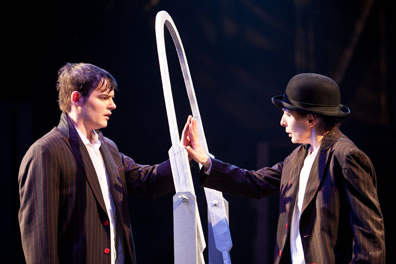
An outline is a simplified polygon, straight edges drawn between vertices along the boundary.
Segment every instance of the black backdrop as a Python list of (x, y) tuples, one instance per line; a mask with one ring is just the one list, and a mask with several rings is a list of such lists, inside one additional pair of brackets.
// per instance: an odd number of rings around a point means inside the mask
[[(153, 0), (149, 1), (77, 0), (61, 1), (57, 0), (50, 3), (16, 2), (3, 8), (10, 16), (3, 18), (4, 54), (10, 60), (4, 65), (7, 70), (1, 101), (5, 119), (1, 134), (6, 146), (2, 151), (3, 182), (1, 224), (5, 237), (1, 244), (6, 256), (5, 263), (24, 263), (17, 219), (19, 205), (17, 175), (20, 160), (29, 146), (58, 123), (60, 112), (58, 108), (55, 84), (58, 70), (65, 62), (87, 62), (95, 64), (111, 72), (120, 84), (116, 96), (117, 109), (103, 133), (117, 143), (121, 151), (143, 164), (156, 163), (167, 159), (167, 151), (171, 146), (159, 69), (154, 30), (155, 14), (165, 9), (172, 17), (183, 41), (201, 113), (210, 152), (219, 158), (249, 169), (270, 165), (282, 159), (293, 147), (279, 125), (280, 111), (270, 103), (270, 97), (282, 93), (287, 82), (295, 73), (309, 71), (330, 75), (339, 82), (342, 94), (342, 102), (351, 107), (352, 115), (343, 125), (343, 131), (372, 158), (377, 171), (379, 196), (385, 219), (388, 263), (393, 263), (393, 228), (391, 181), (395, 174), (392, 164), (396, 155), (386, 153), (395, 147), (395, 93), (394, 30), (391, 25), (394, 20), (391, 1), (340, 1), (291, 1), (225, 0), (179, 1)], [(276, 225), (277, 197), (271, 197), (256, 201), (225, 195), (230, 203), (230, 225), (234, 244), (231, 254), (233, 263), (271, 263)], [(172, 193), (156, 200), (131, 197), (131, 215), (138, 263), (173, 263)], [(174, 99), (180, 131), (190, 111), (187, 97), (173, 44), (166, 33), (166, 39)], [(196, 188), (203, 223), (206, 222), (206, 205), (200, 186)], [(194, 176), (198, 167), (193, 167)]]

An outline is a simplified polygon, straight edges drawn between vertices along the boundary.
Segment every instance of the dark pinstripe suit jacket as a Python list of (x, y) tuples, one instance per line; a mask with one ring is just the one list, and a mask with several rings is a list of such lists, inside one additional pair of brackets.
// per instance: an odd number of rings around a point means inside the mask
[[(368, 157), (337, 129), (333, 129), (323, 140), (320, 151), (315, 160), (310, 173), (305, 193), (300, 223), (300, 230), (306, 263), (328, 264), (333, 263), (385, 263), (385, 249), (384, 224), (376, 189), (376, 177), (373, 165)], [(280, 193), (280, 205), (274, 263), (290, 263), (290, 252), (289, 237), (292, 214), (298, 189), (299, 174), (309, 146), (300, 144), (283, 162), (278, 163), (272, 167), (266, 167), (256, 171), (249, 171), (214, 159), (209, 177), (201, 172), (201, 179), (204, 185), (227, 193), (256, 198), (272, 193)]]
[[(110, 233), (106, 208), (97, 176), (89, 155), (77, 132), (66, 114), (62, 114), (59, 125), (37, 141), (29, 148), (22, 161), (18, 177), (20, 196), (19, 220), (23, 249), (27, 263), (110, 263), (111, 255), (104, 252), (106, 248), (110, 249)], [(110, 140), (99, 133), (99, 138), (102, 144), (100, 149), (104, 160), (110, 183), (110, 190), (115, 204), (118, 224), (117, 229), (123, 242), (126, 263), (135, 263), (134, 247), (128, 210), (127, 194), (147, 193), (155, 195), (174, 190), (169, 161), (154, 166), (140, 165), (118, 151), (117, 146)]]

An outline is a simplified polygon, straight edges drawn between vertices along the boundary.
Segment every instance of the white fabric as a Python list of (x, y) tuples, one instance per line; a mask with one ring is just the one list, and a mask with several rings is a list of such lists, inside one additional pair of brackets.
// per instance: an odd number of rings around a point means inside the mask
[(108, 216), (109, 216), (110, 232), (111, 250), (110, 248), (111, 260), (111, 264), (124, 263), (124, 259), (122, 246), (119, 235), (116, 238), (116, 210), (111, 193), (109, 187), (109, 181), (104, 162), (102, 155), (100, 151), (101, 142), (98, 138), (98, 134), (94, 130), (93, 132), (92, 139), (93, 137), (92, 144), (85, 136), (77, 127), (75, 127), (89, 154), (99, 180), (100, 185)]
[(209, 158), (210, 164), (209, 163), (209, 168), (205, 169), (207, 168), (204, 168), (203, 171), (206, 175), (210, 175), (210, 174), (212, 167), (212, 163), (211, 158)]
[[(194, 117), (198, 122), (198, 129), (200, 134), (201, 142), (207, 153), (209, 153), (206, 142), (194, 89), (184, 49), (178, 32), (172, 19), (166, 11), (161, 11), (156, 14), (155, 25), (156, 38), (161, 77), (172, 145), (169, 154), (176, 193), (188, 191), (195, 195), (187, 154), (180, 142), (176, 119), (166, 53), (164, 31), (165, 25), (171, 36), (177, 52), (192, 112)], [(208, 205), (215, 203), (217, 206), (208, 206), (208, 224), (209, 231), (213, 228), (214, 240), (209, 235), (209, 247), (208, 254), (210, 260), (221, 252), (224, 258), (224, 263), (231, 263), (229, 254), (232, 244), (228, 223), (228, 215), (225, 209), (225, 201), (221, 192), (207, 188), (204, 188), (206, 199)], [(204, 263), (203, 252), (206, 246), (205, 239), (199, 215), (198, 206), (195, 206), (196, 237), (186, 239), (194, 242), (196, 246), (197, 257), (191, 256), (189, 263)], [(186, 263), (184, 259), (187, 244), (182, 244), (176, 236), (177, 230), (174, 230), (175, 236), (175, 257), (174, 262), (177, 264), (182, 263)], [(175, 225), (175, 228), (179, 227)]]
[(297, 197), (294, 208), (292, 217), (290, 239), (290, 245), (292, 261), (293, 264), (305, 264), (304, 253), (303, 249), (302, 244), (299, 227), (300, 220), (304, 197), (306, 187), (309, 176), (311, 169), (319, 148), (315, 150), (305, 158), (303, 166), (300, 173), (299, 185)]

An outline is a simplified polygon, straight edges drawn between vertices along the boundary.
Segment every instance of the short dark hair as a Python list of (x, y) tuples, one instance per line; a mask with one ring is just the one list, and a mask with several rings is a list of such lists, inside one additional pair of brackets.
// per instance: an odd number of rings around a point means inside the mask
[(110, 73), (103, 69), (99, 67), (92, 64), (86, 63), (66, 63), (58, 72), (57, 88), (58, 92), (58, 101), (60, 109), (64, 112), (70, 112), (71, 108), (71, 102), (70, 98), (73, 91), (78, 91), (84, 97), (90, 94), (91, 91), (95, 89), (100, 85), (103, 86), (103, 90), (117, 90), (117, 83), (114, 77)]
[(335, 127), (340, 127), (342, 122), (344, 119), (344, 117), (333, 116), (329, 116), (310, 112), (306, 111), (295, 111), (299, 117), (305, 117), (309, 114), (313, 115), (320, 120), (319, 121), (317, 128), (321, 133), (324, 132), (329, 131)]

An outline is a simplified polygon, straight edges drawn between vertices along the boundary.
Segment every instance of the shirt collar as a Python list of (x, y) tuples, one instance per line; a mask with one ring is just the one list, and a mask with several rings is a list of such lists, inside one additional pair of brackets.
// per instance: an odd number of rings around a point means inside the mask
[(98, 150), (100, 148), (101, 144), (100, 140), (99, 139), (98, 134), (94, 129), (92, 132), (92, 136), (93, 142), (90, 142), (86, 136), (75, 126), (76, 129), (82, 141), (86, 146), (88, 145), (94, 147), (94, 149)]

